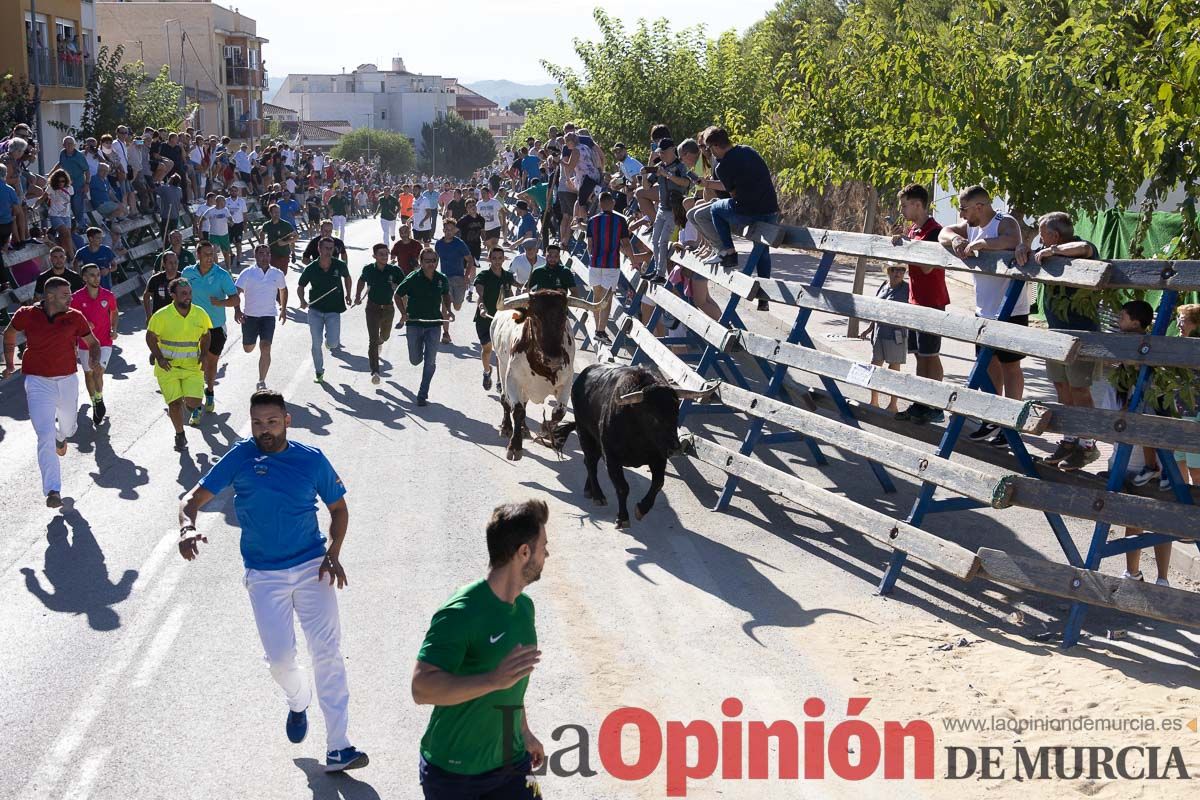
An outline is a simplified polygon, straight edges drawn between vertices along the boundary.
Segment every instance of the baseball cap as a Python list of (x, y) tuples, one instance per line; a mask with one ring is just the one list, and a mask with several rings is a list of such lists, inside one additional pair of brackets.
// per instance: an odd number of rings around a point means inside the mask
[(669, 138), (662, 138), (658, 143), (655, 149), (656, 152), (664, 151), (675, 147), (675, 142)]

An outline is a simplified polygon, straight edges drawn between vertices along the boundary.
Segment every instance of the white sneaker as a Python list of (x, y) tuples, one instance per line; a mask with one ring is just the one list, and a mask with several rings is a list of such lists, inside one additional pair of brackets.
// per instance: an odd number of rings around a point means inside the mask
[(268, 387), (265, 381), (259, 381), (256, 386), (256, 390), (264, 390)]
[(712, 255), (705, 259), (704, 259), (703, 263), (707, 265), (712, 265), (719, 264), (724, 256), (722, 251), (718, 250)]
[(1132, 573), (1126, 570), (1121, 575), (1122, 579), (1129, 579), (1141, 581), (1143, 580), (1143, 576), (1142, 572)]
[(1170, 586), (1169, 580), (1166, 578), (1160, 578), (1162, 577), (1156, 579), (1155, 584), (1159, 586), (1163, 586), (1168, 587)]

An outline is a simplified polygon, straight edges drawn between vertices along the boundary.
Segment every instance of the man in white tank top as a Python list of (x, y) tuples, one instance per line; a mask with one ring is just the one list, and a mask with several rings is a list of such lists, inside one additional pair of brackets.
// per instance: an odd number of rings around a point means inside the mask
[[(960, 258), (974, 258), (984, 251), (1013, 251), (1023, 241), (1019, 222), (1008, 214), (994, 211), (989, 191), (976, 184), (961, 191), (958, 200), (960, 222), (943, 228), (938, 241)], [(997, 351), (988, 366), (988, 375), (999, 393), (1013, 399), (1023, 399), (1024, 378), (1021, 366), (1022, 354)], [(1010, 279), (973, 272), (977, 316), (990, 319), (998, 319)], [(1005, 447), (1008, 443), (997, 425), (983, 421), (978, 429), (969, 435), (972, 440), (985, 441), (998, 447)], [(1008, 320), (1012, 324), (1028, 325), (1030, 307), (1030, 287), (1026, 283)]]

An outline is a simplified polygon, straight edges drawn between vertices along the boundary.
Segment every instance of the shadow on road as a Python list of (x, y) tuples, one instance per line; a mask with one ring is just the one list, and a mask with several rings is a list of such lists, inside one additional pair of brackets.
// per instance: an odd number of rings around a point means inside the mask
[(381, 796), (371, 785), (346, 772), (332, 773), (325, 773), (323, 766), (314, 758), (297, 758), (292, 761), (305, 773), (313, 800), (380, 800)]
[(127, 599), (139, 572), (127, 569), (116, 584), (110, 582), (104, 556), (87, 521), (78, 511), (70, 510), (55, 518), (48, 524), (47, 537), (49, 543), (45, 555), (44, 574), (53, 593), (43, 587), (35, 571), (29, 567), (21, 568), (27, 588), (48, 610), (75, 615), (85, 614), (92, 630), (108, 631), (120, 628), (120, 618), (113, 606)]

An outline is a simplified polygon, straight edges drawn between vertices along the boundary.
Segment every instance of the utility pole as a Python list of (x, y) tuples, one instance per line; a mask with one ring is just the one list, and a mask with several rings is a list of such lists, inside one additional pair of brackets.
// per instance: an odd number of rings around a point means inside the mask
[[(33, 60), (32, 79), (34, 95), (33, 99), (36, 131), (34, 136), (41, 138), (42, 132), (41, 95), (40, 55), (37, 41), (38, 31), (36, 0), (30, 0), (32, 24), (30, 30), (32, 38), (31, 46), (34, 56)], [(38, 170), (40, 174), (45, 174), (43, 155), (47, 142), (42, 141), (37, 148)]]

